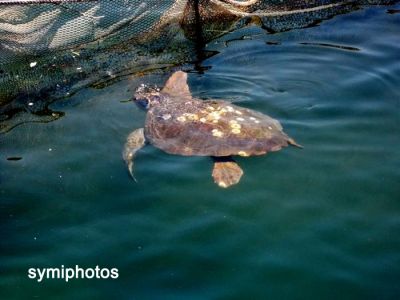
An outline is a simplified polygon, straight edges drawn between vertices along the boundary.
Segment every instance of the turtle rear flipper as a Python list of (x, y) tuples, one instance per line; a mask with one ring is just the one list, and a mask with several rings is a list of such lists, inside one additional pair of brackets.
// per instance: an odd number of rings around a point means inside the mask
[(231, 158), (214, 158), (214, 166), (212, 174), (215, 183), (221, 187), (226, 188), (238, 183), (243, 175), (243, 171), (237, 163)]
[(144, 130), (143, 128), (139, 128), (129, 134), (126, 141), (123, 152), (123, 158), (127, 165), (130, 174), (133, 180), (137, 181), (133, 174), (133, 160), (137, 151), (139, 150), (145, 145), (146, 141), (144, 134)]
[(288, 138), (288, 143), (293, 146), (303, 149), (304, 147), (296, 142), (294, 139), (290, 138)]

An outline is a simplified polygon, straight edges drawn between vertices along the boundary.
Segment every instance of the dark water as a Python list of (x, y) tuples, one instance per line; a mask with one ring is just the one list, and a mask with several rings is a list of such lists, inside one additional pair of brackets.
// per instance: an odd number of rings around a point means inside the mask
[[(333, 18), (316, 27), (272, 35), (254, 27), (232, 33), (208, 47), (221, 53), (203, 62), (203, 66), (212, 67), (203, 74), (192, 72), (189, 79), (193, 95), (205, 98), (223, 98), (270, 115), (280, 120), (286, 131), (304, 146), (303, 150), (291, 148), (262, 157), (237, 159), (245, 172), (240, 184), (228, 190), (217, 188), (210, 175), (213, 162), (206, 158), (170, 156), (152, 147), (145, 148), (138, 157), (136, 167), (137, 184), (129, 178), (120, 154), (126, 135), (132, 130), (143, 125), (144, 113), (127, 100), (140, 82), (162, 84), (168, 75), (151, 75), (140, 78), (130, 78), (103, 89), (85, 89), (66, 100), (53, 104), (52, 109), (64, 111), (66, 116), (49, 124), (25, 124), (0, 137), (1, 258), (0, 265), (0, 299), (43, 298), (48, 299), (249, 299), (400, 299), (400, 259), (400, 14), (386, 12), (400, 6), (369, 8)], [(39, 283), (26, 277), (28, 268), (60, 267), (69, 266), (119, 268), (119, 278), (115, 280), (81, 279), (66, 283), (62, 280), (45, 280)]]

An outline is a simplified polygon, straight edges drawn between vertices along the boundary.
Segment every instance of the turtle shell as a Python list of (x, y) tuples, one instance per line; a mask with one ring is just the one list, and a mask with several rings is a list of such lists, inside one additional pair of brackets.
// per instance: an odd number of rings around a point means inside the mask
[[(264, 114), (248, 109), (240, 107), (226, 101), (203, 100), (192, 98), (186, 85), (186, 76), (183, 77), (184, 81), (180, 83), (185, 87), (175, 93), (169, 89), (171, 85), (171, 78), (162, 92), (162, 96), (165, 100), (148, 110), (145, 127), (145, 136), (152, 145), (168, 153), (189, 156), (193, 155), (204, 156), (224, 156), (237, 155), (244, 156), (261, 155), (271, 151), (277, 151), (289, 144), (296, 143), (283, 132), (282, 127), (278, 121)], [(180, 85), (173, 81), (175, 89)]]

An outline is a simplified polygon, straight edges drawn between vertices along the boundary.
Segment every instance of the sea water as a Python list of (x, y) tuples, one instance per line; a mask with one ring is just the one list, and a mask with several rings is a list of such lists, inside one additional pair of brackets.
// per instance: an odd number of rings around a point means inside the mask
[[(149, 145), (139, 152), (135, 164), (136, 183), (130, 178), (120, 154), (126, 137), (133, 129), (143, 127), (146, 113), (128, 101), (139, 83), (163, 85), (169, 73), (126, 78), (102, 89), (87, 88), (62, 101), (55, 102), (50, 108), (66, 113), (61, 119), (48, 123), (25, 123), (0, 136), (0, 208), (1, 219), (0, 299), (11, 299), (206, 299), (398, 299), (400, 291), (400, 90), (400, 14), (388, 14), (388, 7), (370, 7), (322, 22), (319, 26), (271, 35), (256, 26), (235, 31), (207, 45), (206, 50), (220, 52), (201, 63), (204, 73), (189, 65), (189, 85), (194, 96), (206, 99), (228, 99), (238, 105), (259, 111), (279, 120), (287, 133), (303, 145), (305, 149), (289, 148), (265, 156), (236, 159), (244, 171), (241, 183), (225, 190), (214, 184), (211, 176), (212, 162), (208, 157), (184, 157), (169, 155)], [(63, 266), (118, 268), (118, 279), (77, 279), (68, 281), (47, 278), (40, 283), (28, 277), (28, 268), (59, 268)], [(6, 160), (19, 156), (21, 160)]]

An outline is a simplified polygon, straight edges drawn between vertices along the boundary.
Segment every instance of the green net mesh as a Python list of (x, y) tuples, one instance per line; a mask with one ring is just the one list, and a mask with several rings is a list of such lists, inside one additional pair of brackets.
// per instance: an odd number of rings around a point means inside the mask
[(172, 67), (204, 59), (207, 55), (202, 49), (206, 43), (231, 31), (242, 27), (256, 24), (269, 32), (277, 32), (304, 27), (337, 14), (356, 9), (361, 5), (376, 4), (388, 4), (394, 1), (347, 1), (327, 0), (293, 1), (271, 0), (165, 0), (161, 1), (149, 0), (88, 0), (84, 1), (72, 0), (0, 0), (0, 132), (5, 132), (21, 121), (31, 121), (38, 117), (42, 121), (50, 121), (59, 117), (60, 113), (52, 112), (47, 109), (48, 104), (57, 99), (67, 97), (82, 87), (91, 86), (102, 86), (130, 74), (140, 73)]

